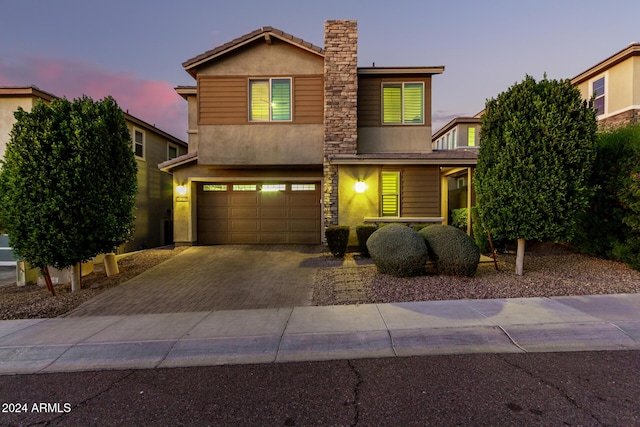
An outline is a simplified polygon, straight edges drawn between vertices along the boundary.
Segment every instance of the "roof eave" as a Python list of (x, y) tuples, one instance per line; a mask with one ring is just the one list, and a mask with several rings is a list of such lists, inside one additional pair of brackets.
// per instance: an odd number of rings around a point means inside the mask
[(158, 168), (163, 172), (171, 173), (175, 168), (186, 165), (190, 163), (198, 160), (198, 156), (197, 152), (192, 152), (166, 161), (158, 164)]
[(412, 67), (358, 67), (357, 71), (359, 75), (429, 75), (442, 74), (446, 70), (444, 66), (416, 66)]
[(624, 49), (609, 57), (576, 76), (571, 79), (571, 83), (575, 85), (579, 84), (592, 77), (601, 73), (623, 61), (633, 56), (640, 55), (640, 43), (634, 42)]
[(266, 43), (271, 43), (271, 37), (276, 38), (280, 40), (324, 58), (324, 50), (321, 48), (287, 33), (272, 27), (263, 27), (231, 41), (190, 59), (182, 63), (183, 68), (191, 75), (195, 77), (197, 73), (197, 68), (210, 61), (225, 55), (237, 49), (264, 38)]

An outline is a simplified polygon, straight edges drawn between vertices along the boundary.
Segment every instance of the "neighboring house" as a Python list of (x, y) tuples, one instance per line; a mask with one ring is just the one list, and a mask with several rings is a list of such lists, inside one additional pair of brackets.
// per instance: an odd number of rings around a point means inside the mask
[[(156, 164), (185, 154), (187, 150), (186, 143), (125, 112), (126, 122), (131, 134), (138, 171), (138, 195), (136, 203), (136, 219), (133, 239), (118, 249), (122, 252), (126, 252), (169, 244), (173, 242), (172, 218), (172, 179), (171, 175), (158, 169)], [(29, 112), (37, 101), (50, 102), (57, 97), (34, 86), (25, 87), (0, 87), (0, 155), (3, 159), (11, 128), (15, 122), (14, 113), (20, 106)], [(0, 263), (16, 264), (4, 236), (0, 238)]]
[(590, 99), (594, 96), (594, 106), (597, 110), (599, 127), (600, 129), (617, 126), (629, 123), (634, 124), (640, 123), (640, 43), (634, 42), (624, 49), (609, 57), (571, 79), (572, 83), (578, 87), (584, 99)]
[[(432, 142), (432, 147), (433, 151), (468, 149), (478, 149), (480, 145), (480, 127), (481, 117), (485, 110), (483, 110), (472, 117), (456, 117), (444, 126), (433, 135)], [(451, 221), (451, 211), (455, 209), (466, 208), (475, 204), (475, 194), (467, 168), (447, 168), (442, 170), (443, 176), (447, 178), (448, 200), (447, 212), (449, 216), (448, 220)]]
[(175, 89), (188, 101), (189, 154), (160, 164), (161, 170), (173, 173), (176, 190), (174, 205), (175, 216), (174, 239), (176, 244), (279, 243), (320, 244), (323, 239), (324, 228), (331, 225), (349, 225), (352, 229), (351, 243), (355, 243), (355, 226), (364, 222), (444, 222), (447, 216), (447, 180), (443, 173), (451, 168), (464, 168), (470, 176), (477, 157), (477, 150), (433, 151), (431, 147), (431, 78), (445, 70), (443, 66), (381, 67), (357, 67), (357, 21), (326, 21), (325, 26), (325, 47), (321, 48), (272, 27), (264, 27), (186, 61), (182, 66), (196, 81), (196, 86), (182, 86)]
[(472, 117), (457, 117), (452, 120), (435, 133), (432, 138), (432, 150), (449, 150), (465, 148), (479, 148), (480, 144), (480, 124), (481, 118), (480, 113)]

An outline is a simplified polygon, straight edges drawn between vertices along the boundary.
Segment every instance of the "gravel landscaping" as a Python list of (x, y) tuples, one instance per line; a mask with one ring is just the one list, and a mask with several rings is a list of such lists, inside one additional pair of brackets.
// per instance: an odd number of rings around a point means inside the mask
[[(521, 277), (515, 275), (515, 253), (498, 254), (498, 272), (492, 261), (480, 263), (475, 277), (461, 277), (434, 275), (431, 265), (427, 267), (427, 275), (409, 278), (398, 278), (378, 273), (370, 258), (362, 258), (358, 253), (347, 253), (344, 259), (336, 259), (328, 253), (316, 260), (317, 271), (314, 277), (313, 305), (322, 305), (373, 303), (384, 303), (433, 300), (506, 298), (623, 293), (640, 293), (640, 273), (618, 262), (604, 260), (577, 253), (563, 245), (529, 245), (525, 259), (525, 275)], [(103, 271), (97, 271), (83, 278), (82, 290), (71, 294), (69, 285), (56, 286), (57, 297), (52, 297), (45, 288), (35, 285), (20, 287), (13, 285), (0, 287), (0, 320), (13, 319), (56, 317), (71, 310), (103, 291), (117, 285), (182, 252), (186, 247), (145, 250), (119, 260), (120, 275), (107, 278)]]
[(182, 252), (186, 247), (155, 249), (134, 253), (119, 260), (118, 263), (120, 274), (108, 278), (98, 264), (94, 272), (82, 278), (82, 288), (77, 292), (72, 293), (69, 284), (55, 287), (56, 297), (52, 296), (46, 288), (34, 284), (21, 287), (10, 285), (0, 287), (0, 320), (55, 317), (72, 310), (103, 291), (126, 281), (152, 267)]
[[(474, 277), (462, 277), (435, 275), (428, 266), (426, 275), (409, 278), (398, 278), (377, 273), (376, 268), (370, 261), (359, 258), (358, 254), (347, 254), (344, 264), (365, 264), (356, 268), (345, 267), (340, 269), (328, 268), (317, 270), (314, 292), (314, 305), (327, 305), (363, 303), (385, 303), (434, 300), (540, 297), (626, 293), (640, 293), (640, 273), (619, 262), (604, 260), (578, 253), (562, 245), (552, 244), (538, 244), (528, 246), (525, 258), (525, 276), (515, 276), (515, 253), (498, 254), (498, 272), (492, 262), (481, 262)], [(350, 283), (345, 283), (341, 276), (350, 276)]]

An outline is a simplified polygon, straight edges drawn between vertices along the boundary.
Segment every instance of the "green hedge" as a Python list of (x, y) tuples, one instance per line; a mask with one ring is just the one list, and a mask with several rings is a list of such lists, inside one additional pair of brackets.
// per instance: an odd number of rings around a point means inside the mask
[(460, 208), (458, 209), (454, 209), (450, 212), (452, 212), (452, 220), (450, 225), (459, 229), (465, 232), (467, 232), (468, 225), (467, 220), (467, 212), (468, 212), (467, 208)]
[(334, 257), (341, 258), (345, 255), (348, 244), (349, 235), (350, 229), (348, 226), (330, 226), (325, 229), (325, 235), (329, 249)]
[(640, 125), (632, 125), (604, 132), (599, 134), (596, 149), (596, 158), (590, 180), (590, 184), (596, 191), (589, 207), (582, 217), (572, 242), (582, 252), (621, 261), (640, 271)]
[(378, 226), (373, 224), (361, 224), (356, 227), (356, 233), (358, 241), (359, 247), (360, 252), (362, 256), (370, 257), (370, 255), (366, 243), (368, 239), (378, 228)]

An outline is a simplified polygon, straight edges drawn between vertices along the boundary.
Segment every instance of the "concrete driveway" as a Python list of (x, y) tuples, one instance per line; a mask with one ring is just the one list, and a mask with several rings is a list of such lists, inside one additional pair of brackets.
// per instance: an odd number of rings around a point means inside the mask
[(292, 307), (311, 305), (313, 288), (312, 281), (315, 270), (322, 265), (326, 257), (321, 246), (287, 245), (226, 245), (222, 246), (195, 246), (117, 287), (105, 291), (66, 315), (67, 317), (208, 311)]

